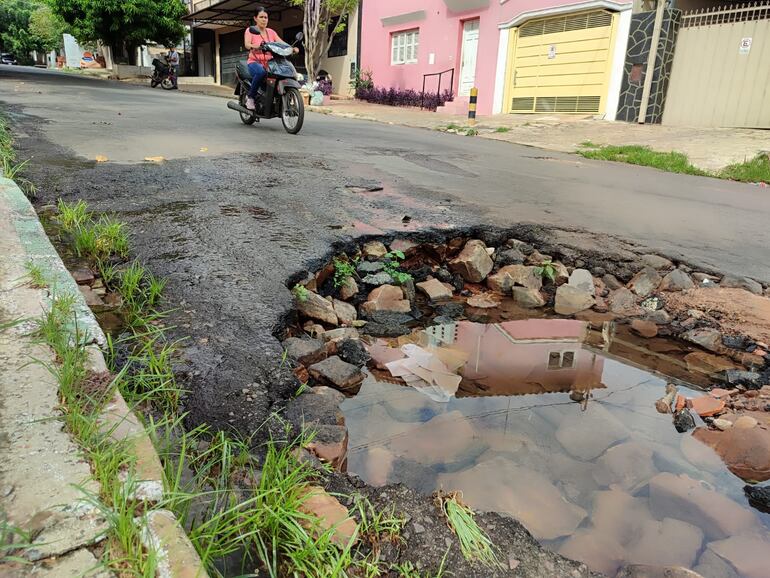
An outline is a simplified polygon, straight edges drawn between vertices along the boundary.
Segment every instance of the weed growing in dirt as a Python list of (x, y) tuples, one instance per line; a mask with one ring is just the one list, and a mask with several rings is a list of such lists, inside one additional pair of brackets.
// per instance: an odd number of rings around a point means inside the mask
[(93, 213), (89, 211), (86, 203), (81, 200), (71, 204), (59, 199), (58, 204), (58, 218), (63, 230), (72, 237), (74, 247), (78, 256), (88, 258), (97, 264), (113, 256), (127, 258), (129, 251), (129, 240), (124, 224), (108, 216), (103, 216), (95, 220)]
[(752, 183), (761, 182), (770, 184), (770, 155), (767, 153), (763, 153), (750, 160), (730, 165), (721, 170), (718, 174), (721, 178), (743, 182), (748, 182)]
[(539, 276), (543, 278), (548, 279), (552, 282), (554, 282), (556, 278), (556, 268), (550, 260), (546, 260), (539, 265), (535, 267), (534, 272)]
[(436, 498), (437, 505), (439, 505), (447, 519), (449, 526), (458, 538), (463, 556), (470, 561), (476, 561), (490, 568), (502, 566), (497, 551), (489, 538), (478, 525), (475, 520), (473, 511), (463, 503), (459, 494), (455, 492), (447, 494), (439, 492)]
[(334, 271), (334, 276), (333, 281), (335, 289), (341, 287), (347, 282), (345, 281), (350, 277), (355, 277), (356, 275), (355, 261), (352, 263), (346, 260), (335, 258), (333, 259)]
[(401, 564), (391, 566), (390, 570), (398, 573), (399, 578), (443, 578), (445, 575), (446, 567), (446, 560), (449, 552), (448, 548), (443, 557), (439, 568), (435, 574), (428, 571), (423, 573), (411, 563), (413, 562), (407, 561)]
[(702, 176), (710, 176), (708, 172), (693, 166), (685, 154), (678, 152), (661, 152), (652, 150), (649, 146), (631, 145), (616, 146), (612, 145), (599, 146), (592, 144), (583, 143), (582, 147), (577, 152), (584, 157), (589, 159), (613, 161), (651, 167), (668, 172)]
[[(58, 381), (64, 424), (77, 441), (91, 464), (94, 479), (100, 483), (101, 492), (98, 496), (82, 488), (89, 503), (103, 512), (109, 523), (108, 551), (106, 564), (121, 575), (154, 576), (158, 564), (154, 556), (146, 551), (141, 541), (141, 528), (133, 522), (144, 511), (145, 505), (133, 498), (135, 488), (131, 482), (133, 461), (126, 441), (117, 441), (111, 437), (114, 428), (105, 430), (100, 420), (101, 410), (121, 376), (112, 380), (89, 374), (87, 366), (86, 340), (77, 327), (74, 310), (74, 298), (70, 295), (54, 298), (51, 306), (38, 321), (37, 336), (54, 350), (56, 357), (55, 364), (45, 364)], [(123, 483), (121, 479), (128, 479), (129, 483)]]
[(16, 181), (27, 197), (34, 198), (36, 191), (35, 185), (21, 175), (22, 171), (28, 163), (29, 159), (22, 162), (18, 162), (16, 153), (13, 147), (13, 139), (9, 130), (7, 121), (4, 116), (0, 115), (0, 167), (2, 171), (2, 176)]
[(309, 290), (304, 286), (298, 283), (292, 288), (292, 293), (296, 299), (300, 302), (306, 302), (309, 297)]
[(510, 131), (511, 130), (510, 127), (499, 126), (501, 127), (497, 127), (495, 130), (496, 133), (506, 133)]
[(377, 511), (368, 499), (357, 495), (354, 500), (354, 507), (358, 518), (360, 518), (359, 533), (362, 539), (369, 543), (372, 551), (372, 555), (376, 560), (379, 556), (380, 545), (384, 542), (396, 543), (402, 539), (401, 534), (406, 522), (406, 518), (396, 516), (394, 507), (381, 511)]
[(477, 136), (479, 135), (479, 131), (476, 129), (472, 128), (468, 128), (467, 130), (466, 128), (465, 135), (468, 136)]
[(32, 261), (26, 261), (25, 267), (30, 284), (33, 288), (46, 288), (48, 284), (45, 278), (42, 267)]
[(30, 533), (19, 527), (12, 524), (3, 516), (0, 519), (0, 564), (8, 563), (9, 564), (14, 563), (22, 565), (31, 563), (20, 555), (33, 547)]
[(401, 285), (412, 279), (412, 275), (406, 272), (400, 270), (400, 261), (405, 260), (404, 252), (396, 250), (397, 251), (390, 251), (384, 255), (384, 271), (390, 275), (397, 284)]

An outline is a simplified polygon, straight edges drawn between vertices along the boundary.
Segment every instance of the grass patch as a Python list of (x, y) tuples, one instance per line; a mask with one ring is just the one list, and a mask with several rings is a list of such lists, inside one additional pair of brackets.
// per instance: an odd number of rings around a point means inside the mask
[(494, 132), (497, 133), (506, 133), (511, 131), (510, 127), (500, 126), (501, 127), (497, 127)]
[(26, 195), (33, 199), (36, 193), (36, 188), (32, 182), (23, 177), (22, 173), (29, 160), (19, 162), (13, 146), (14, 142), (5, 117), (0, 114), (0, 168), (4, 177), (15, 180)]
[(42, 267), (32, 261), (27, 261), (25, 264), (26, 274), (29, 279), (29, 284), (34, 288), (40, 288), (38, 289), (46, 288), (48, 284), (45, 278)]
[(736, 181), (754, 183), (761, 182), (766, 183), (770, 183), (770, 154), (764, 153), (758, 155), (752, 159), (743, 162), (730, 165), (719, 171), (718, 176), (722, 178)]
[(489, 568), (502, 568), (497, 550), (489, 538), (478, 525), (475, 520), (473, 511), (462, 502), (460, 495), (456, 492), (445, 494), (439, 492), (436, 498), (437, 503), (446, 517), (449, 526), (458, 538), (463, 556), (468, 560), (478, 562)]
[(68, 203), (59, 198), (58, 205), (58, 220), (63, 230), (71, 237), (74, 248), (78, 256), (87, 258), (95, 265), (112, 257), (126, 258), (129, 253), (129, 240), (124, 224), (107, 215), (96, 219), (84, 201), (80, 200), (76, 203)]
[(587, 141), (581, 145), (577, 153), (588, 159), (622, 162), (636, 165), (652, 167), (668, 172), (701, 176), (710, 176), (708, 172), (693, 166), (685, 154), (677, 152), (661, 152), (652, 150), (649, 146), (631, 145), (616, 146), (612, 145), (599, 146)]

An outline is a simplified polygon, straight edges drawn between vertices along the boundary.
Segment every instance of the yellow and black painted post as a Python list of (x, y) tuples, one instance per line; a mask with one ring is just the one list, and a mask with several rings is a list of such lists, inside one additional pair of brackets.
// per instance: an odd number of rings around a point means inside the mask
[(477, 103), (478, 89), (474, 86), (470, 91), (469, 105), (468, 114), (468, 125), (473, 127), (476, 123), (476, 115)]

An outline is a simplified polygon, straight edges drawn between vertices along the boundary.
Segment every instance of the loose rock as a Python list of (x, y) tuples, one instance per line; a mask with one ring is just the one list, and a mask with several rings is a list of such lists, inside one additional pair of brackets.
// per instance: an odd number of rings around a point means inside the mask
[(568, 282), (569, 285), (590, 294), (593, 297), (595, 293), (594, 279), (590, 272), (584, 269), (575, 269), (569, 277)]
[(571, 315), (590, 308), (594, 305), (595, 300), (592, 294), (576, 287), (569, 285), (563, 285), (557, 288), (554, 311), (558, 314), (563, 315)]
[(761, 284), (747, 277), (740, 277), (732, 275), (726, 275), (719, 284), (721, 287), (730, 288), (738, 288), (746, 290), (757, 295), (762, 295), (763, 291)]
[(337, 356), (333, 356), (311, 366), (308, 369), (312, 377), (323, 382), (328, 383), (343, 391), (355, 392), (358, 388), (365, 377), (358, 367), (349, 363), (343, 361)]
[(609, 307), (611, 312), (619, 315), (630, 316), (640, 315), (644, 312), (636, 303), (636, 299), (634, 295), (629, 289), (623, 287), (612, 292), (611, 293), (609, 299)]
[(658, 270), (666, 270), (671, 269), (675, 266), (671, 261), (665, 258), (658, 255), (652, 254), (645, 254), (641, 256), (642, 263), (646, 266)]
[(332, 302), (311, 291), (307, 291), (305, 299), (296, 299), (297, 309), (307, 317), (335, 326), (338, 325), (338, 318), (334, 310)]
[(696, 427), (695, 421), (692, 415), (688, 409), (685, 408), (675, 412), (673, 422), (676, 430), (680, 433), (684, 433)]
[(526, 308), (537, 308), (545, 306), (546, 301), (539, 290), (515, 286), (511, 288), (514, 301), (516, 303), (520, 306)]
[(375, 274), (370, 274), (363, 277), (362, 282), (365, 284), (376, 287), (384, 285), (388, 285), (394, 283), (394, 280), (391, 275), (383, 271)]
[(303, 338), (291, 337), (284, 341), (283, 344), (289, 358), (293, 359), (306, 366), (316, 363), (322, 360), (326, 357), (326, 348), (324, 343), (320, 340), (311, 338), (307, 339)]
[(763, 512), (770, 514), (770, 487), (765, 487), (746, 485), (744, 488), (744, 492), (748, 498), (750, 505)]
[(466, 244), (461, 253), (448, 264), (451, 270), (459, 273), (466, 281), (474, 283), (479, 283), (485, 279), (495, 265), (486, 250), (486, 246), (481, 240), (470, 240)]
[(695, 285), (687, 273), (679, 269), (675, 269), (665, 276), (660, 286), (660, 290), (665, 291), (682, 291), (693, 288)]
[(387, 284), (379, 287), (370, 292), (368, 299), (361, 307), (362, 312), (369, 314), (376, 311), (388, 311), (404, 313), (411, 311), (411, 303), (404, 299), (402, 288)]
[(629, 282), (628, 287), (632, 291), (637, 295), (641, 297), (646, 297), (653, 293), (658, 287), (662, 280), (656, 270), (650, 267), (646, 267), (641, 271)]
[(358, 367), (364, 367), (371, 358), (364, 345), (360, 340), (352, 339), (345, 339), (338, 344), (337, 349), (338, 356), (344, 361)]
[(356, 269), (358, 273), (364, 275), (375, 274), (381, 272), (384, 268), (384, 263), (377, 261), (363, 261), (358, 264)]
[(354, 296), (358, 294), (359, 289), (358, 285), (353, 277), (347, 276), (340, 287), (340, 295), (343, 300), (349, 300)]
[(475, 295), (467, 299), (467, 305), (470, 307), (483, 309), (494, 308), (500, 306), (500, 301), (493, 294), (487, 293)]
[(498, 252), (495, 262), (499, 267), (503, 267), (515, 264), (523, 264), (526, 258), (524, 254), (515, 248), (510, 248)]
[(722, 350), (722, 335), (718, 330), (711, 328), (699, 328), (688, 331), (682, 335), (682, 338), (698, 345), (709, 351), (717, 353)]
[(633, 333), (645, 338), (652, 338), (657, 336), (658, 332), (658, 327), (654, 322), (637, 319), (633, 319), (630, 325), (630, 328)]
[(443, 283), (437, 279), (430, 279), (421, 283), (417, 283), (416, 287), (423, 293), (433, 302), (451, 299), (453, 295), (452, 290)]
[(510, 294), (513, 286), (523, 286), (531, 289), (538, 290), (542, 287), (542, 277), (536, 273), (535, 267), (520, 265), (509, 265), (499, 270), (496, 274), (490, 275), (487, 279), (487, 286), (492, 290), (504, 294)]
[(378, 259), (385, 256), (387, 249), (384, 244), (378, 241), (371, 241), (364, 244), (362, 251), (363, 257), (373, 259)]
[(336, 299), (333, 299), (333, 305), (334, 311), (337, 316), (338, 320), (341, 325), (350, 326), (357, 318), (357, 311), (355, 307), (347, 302)]

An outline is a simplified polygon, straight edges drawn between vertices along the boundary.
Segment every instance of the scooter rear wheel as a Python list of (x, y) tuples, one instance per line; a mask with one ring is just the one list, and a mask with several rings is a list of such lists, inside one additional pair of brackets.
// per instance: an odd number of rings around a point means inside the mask
[(156, 88), (158, 86), (159, 82), (155, 80), (151, 80), (151, 88)]
[[(256, 112), (249, 114), (239, 112), (239, 115), (242, 122), (247, 125), (252, 125), (257, 119)], [(247, 94), (242, 89), (239, 98), (239, 103), (242, 107), (246, 108), (246, 104)]]

